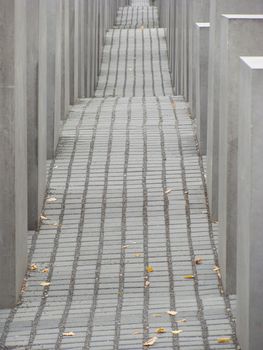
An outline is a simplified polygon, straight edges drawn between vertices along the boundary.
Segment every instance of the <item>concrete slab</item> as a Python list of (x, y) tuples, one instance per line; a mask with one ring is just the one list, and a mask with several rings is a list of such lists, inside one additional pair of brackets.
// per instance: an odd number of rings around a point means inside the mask
[(239, 76), (239, 57), (243, 55), (263, 55), (263, 15), (223, 15), (221, 25), (220, 79), (219, 128), (219, 230), (219, 257), (222, 270), (222, 274), (226, 292), (230, 294), (235, 293), (236, 289), (236, 246), (237, 224), (237, 181), (238, 177), (237, 166), (239, 110), (238, 86)]

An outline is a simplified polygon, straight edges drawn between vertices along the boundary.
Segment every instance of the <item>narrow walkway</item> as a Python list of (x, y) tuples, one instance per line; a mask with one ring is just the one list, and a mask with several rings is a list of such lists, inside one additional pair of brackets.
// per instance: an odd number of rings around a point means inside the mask
[[(108, 32), (102, 68), (96, 98), (85, 100), (74, 106), (63, 130), (55, 159), (48, 172), (48, 192), (40, 229), (29, 238), (29, 263), (32, 270), (28, 272), (20, 302), (14, 310), (0, 310), (0, 344), (6, 345), (8, 349), (46, 349), (138, 350), (144, 348), (143, 343), (155, 335), (159, 338), (151, 348), (170, 350), (236, 349), (235, 327), (229, 299), (223, 294), (220, 280), (213, 268), (217, 263), (216, 240), (207, 207), (205, 177), (202, 160), (199, 156), (191, 121), (186, 104), (181, 97), (173, 97), (168, 67), (164, 30), (158, 28), (157, 9), (150, 7), (147, 0), (134, 0), (132, 6), (120, 9), (116, 27)], [(220, 337), (232, 337), (233, 342), (225, 344), (217, 343)], [(161, 326), (168, 332), (156, 335), (155, 330)], [(171, 330), (183, 330), (179, 335), (172, 335)], [(176, 311), (177, 315), (168, 315), (166, 311)]]

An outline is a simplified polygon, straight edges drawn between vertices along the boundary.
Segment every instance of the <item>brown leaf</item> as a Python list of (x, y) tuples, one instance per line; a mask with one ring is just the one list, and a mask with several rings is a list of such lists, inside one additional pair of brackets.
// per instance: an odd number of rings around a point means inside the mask
[(213, 271), (215, 272), (219, 272), (220, 271), (220, 267), (216, 266), (214, 266)]
[(199, 257), (195, 259), (195, 264), (197, 265), (201, 265), (203, 263), (204, 259), (200, 257)]
[(144, 341), (144, 346), (151, 346), (155, 344), (158, 338), (155, 336), (149, 339), (145, 342)]
[(150, 282), (148, 281), (146, 281), (145, 284), (145, 288), (146, 288), (150, 286)]
[(180, 330), (175, 330), (171, 332), (173, 333), (171, 334), (175, 335), (178, 335), (184, 331)]
[(75, 336), (75, 333), (73, 332), (67, 332), (63, 333), (63, 336), (67, 336), (70, 337)]
[(40, 219), (43, 221), (48, 220), (48, 218), (46, 216), (42, 215), (41, 214)]
[(154, 331), (158, 334), (166, 333), (167, 332), (165, 328), (161, 327), (159, 328), (158, 328)]
[(178, 312), (171, 310), (166, 312), (168, 313), (166, 314), (169, 314), (171, 316), (176, 316)]
[(40, 272), (44, 273), (48, 273), (49, 271), (49, 269), (47, 268), (44, 269)]
[(149, 273), (154, 272), (154, 270), (152, 266), (150, 265), (146, 267), (146, 271)]
[(232, 339), (228, 337), (220, 337), (222, 338), (218, 338), (217, 341), (217, 342), (222, 344), (227, 343), (232, 343)]

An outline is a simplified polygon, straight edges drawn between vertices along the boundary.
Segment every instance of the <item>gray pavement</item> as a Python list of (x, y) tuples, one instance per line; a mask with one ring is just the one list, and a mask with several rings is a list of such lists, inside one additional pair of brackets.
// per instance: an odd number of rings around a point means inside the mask
[[(108, 32), (101, 74), (95, 98), (83, 100), (72, 108), (70, 115), (64, 126), (55, 158), (48, 170), (48, 187), (41, 228), (29, 235), (29, 264), (35, 271), (28, 271), (19, 303), (13, 310), (0, 310), (0, 343), (10, 349), (50, 349), (135, 350), (144, 349), (143, 343), (153, 336), (159, 337), (151, 349), (201, 350), (237, 349), (235, 326), (231, 304), (235, 306), (235, 299), (225, 297), (219, 276), (213, 269), (218, 263), (216, 246), (217, 236), (211, 221), (207, 204), (205, 172), (203, 161), (199, 155), (194, 131), (187, 105), (182, 98), (173, 96), (168, 67), (164, 30), (150, 27), (157, 27), (157, 10), (151, 8), (146, 0), (134, 0), (133, 7), (120, 9), (117, 27)], [(167, 333), (155, 334), (158, 327), (164, 327)], [(176, 316), (167, 315), (168, 310), (178, 311)], [(183, 330), (179, 335), (172, 335), (171, 330)], [(229, 339), (227, 343), (218, 343), (221, 338)], [(194, 261), (197, 257), (202, 258), (199, 265)], [(143, 22), (143, 28), (137, 25)], [(135, 20), (134, 13), (139, 13)]]

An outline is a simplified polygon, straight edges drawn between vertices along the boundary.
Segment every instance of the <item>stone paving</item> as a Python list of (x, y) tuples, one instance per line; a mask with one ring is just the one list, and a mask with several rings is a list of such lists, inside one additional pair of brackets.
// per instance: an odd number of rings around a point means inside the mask
[[(29, 269), (18, 305), (14, 310), (0, 310), (0, 344), (8, 349), (53, 349), (134, 350), (145, 349), (144, 342), (156, 335), (158, 340), (150, 349), (197, 350), (237, 349), (235, 326), (230, 299), (223, 292), (219, 271), (212, 271), (218, 264), (216, 245), (217, 241), (207, 203), (205, 173), (203, 161), (199, 155), (194, 130), (187, 105), (182, 98), (173, 96), (168, 67), (164, 30), (150, 27), (157, 26), (156, 8), (152, 9), (146, 0), (133, 0), (132, 7), (120, 9), (118, 19), (119, 29), (115, 28), (108, 33), (100, 79), (95, 98), (83, 100), (72, 108), (69, 119), (65, 123), (55, 158), (48, 169), (48, 189), (40, 229), (29, 236)], [(230, 343), (218, 343), (218, 338), (232, 338)], [(160, 326), (168, 332), (161, 334), (154, 333)], [(181, 330), (180, 335), (172, 335), (171, 330)], [(168, 315), (167, 311), (178, 311), (176, 316)]]

